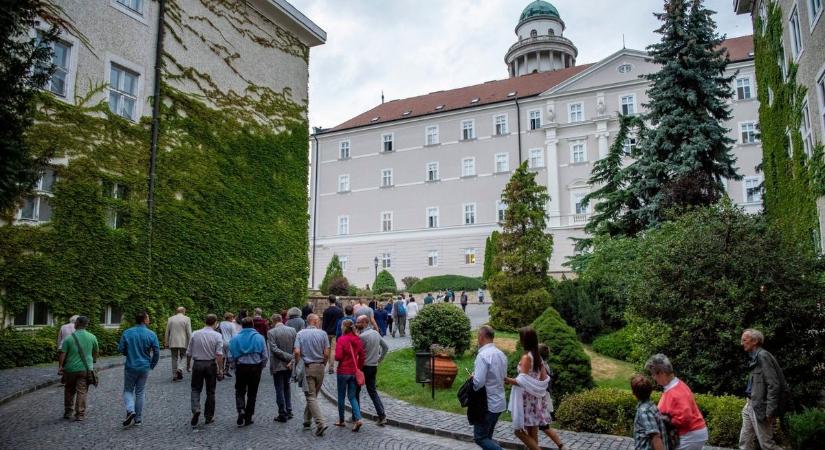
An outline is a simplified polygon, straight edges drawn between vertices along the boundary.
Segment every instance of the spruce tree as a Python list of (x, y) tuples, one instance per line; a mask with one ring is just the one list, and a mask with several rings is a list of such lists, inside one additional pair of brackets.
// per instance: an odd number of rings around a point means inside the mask
[(343, 269), (341, 265), (340, 260), (337, 254), (334, 254), (330, 262), (327, 267), (325, 275), (319, 287), (320, 291), (324, 294), (329, 294), (330, 283), (337, 278), (344, 278)]
[(489, 279), (496, 271), (494, 264), (494, 260), (496, 252), (497, 241), (500, 234), (498, 230), (494, 230), (486, 240), (485, 247), (485, 251), (483, 271), (482, 280), (486, 283)]
[(552, 253), (553, 241), (552, 235), (546, 233), (546, 205), (549, 200), (549, 196), (545, 187), (535, 181), (536, 174), (529, 170), (526, 162), (518, 167), (505, 188), (501, 199), (508, 205), (493, 264), (499, 269), (489, 280), (489, 286), (494, 302), (490, 309), (490, 323), (494, 328), (506, 330), (513, 330), (531, 323), (550, 305), (550, 295), (547, 289), (549, 260)]

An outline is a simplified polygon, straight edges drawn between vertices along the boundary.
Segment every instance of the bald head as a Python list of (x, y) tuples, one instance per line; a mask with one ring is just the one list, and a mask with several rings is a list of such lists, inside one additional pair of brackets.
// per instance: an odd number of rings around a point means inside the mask
[(359, 330), (363, 330), (369, 327), (370, 323), (369, 318), (365, 315), (361, 315), (357, 318), (356, 323), (356, 328)]
[(186, 309), (184, 307), (180, 306), (176, 308), (176, 313), (181, 314), (185, 314)]
[(318, 315), (313, 313), (314, 314), (309, 314), (307, 317), (307, 323), (313, 327), (317, 327), (320, 321)]

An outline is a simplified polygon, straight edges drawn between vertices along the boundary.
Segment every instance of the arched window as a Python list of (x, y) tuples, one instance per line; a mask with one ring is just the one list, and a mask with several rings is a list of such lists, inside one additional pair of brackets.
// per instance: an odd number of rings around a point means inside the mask
[(555, 34), (555, 32), (552, 28), (548, 30), (548, 34), (551, 36), (554, 36)]
[(532, 37), (530, 38), (536, 38), (537, 36), (537, 30), (531, 30), (530, 36)]

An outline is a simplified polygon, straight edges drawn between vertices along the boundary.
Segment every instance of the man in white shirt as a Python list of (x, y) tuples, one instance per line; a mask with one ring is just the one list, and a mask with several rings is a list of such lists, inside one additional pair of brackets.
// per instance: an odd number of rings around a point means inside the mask
[(414, 297), (411, 296), (409, 301), (406, 306), (407, 310), (407, 320), (412, 321), (417, 315), (419, 311), (419, 306), (416, 301)]
[(192, 372), (191, 385), (191, 401), (192, 417), (190, 423), (192, 427), (197, 426), (201, 412), (200, 400), (204, 385), (206, 385), (206, 396), (205, 413), (206, 425), (214, 422), (216, 382), (223, 379), (223, 336), (216, 330), (217, 324), (217, 317), (213, 314), (208, 314), (205, 320), (205, 327), (193, 333), (186, 350), (187, 360), (187, 370)]
[(503, 352), (494, 346), (494, 331), (490, 326), (486, 325), (480, 328), (478, 332), (478, 352), (475, 362), (473, 377), (473, 388), (477, 391), (485, 387), (487, 396), (487, 410), (482, 421), (474, 424), (474, 442), (485, 450), (501, 450), (501, 446), (492, 438), (498, 418), (506, 408), (504, 385), (504, 380), (507, 370), (507, 359)]

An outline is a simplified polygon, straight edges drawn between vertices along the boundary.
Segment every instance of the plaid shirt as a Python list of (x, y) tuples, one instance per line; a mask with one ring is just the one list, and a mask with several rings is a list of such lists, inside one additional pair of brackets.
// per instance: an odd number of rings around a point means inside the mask
[(634, 441), (636, 450), (653, 450), (652, 437), (653, 434), (659, 434), (662, 439), (664, 450), (669, 450), (666, 428), (657, 408), (650, 400), (638, 403), (634, 424)]

